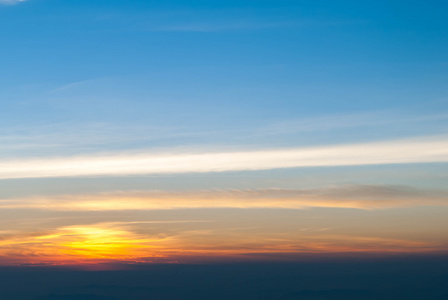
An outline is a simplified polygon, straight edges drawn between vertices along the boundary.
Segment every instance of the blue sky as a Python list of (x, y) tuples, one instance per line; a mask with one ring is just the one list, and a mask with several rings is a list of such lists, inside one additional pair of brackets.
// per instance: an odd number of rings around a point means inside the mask
[[(320, 123), (339, 118), (361, 119), (365, 126), (366, 112), (371, 119), (401, 119), (437, 118), (436, 123), (440, 123), (439, 115), (446, 109), (446, 36), (447, 24), (439, 2), (402, 5), (377, 1), (359, 3), (355, 1), (287, 2), (216, 1), (156, 3), (152, 1), (45, 1), (35, 0), (1, 8), (2, 38), (1, 55), (4, 59), (2, 76), (3, 122), (4, 128), (61, 124), (78, 128), (79, 124), (135, 125), (160, 129), (173, 127), (176, 133), (180, 127), (188, 133), (214, 129), (219, 132), (252, 130), (272, 126), (316, 118)], [(430, 121), (426, 133), (421, 123), (411, 133), (424, 134), (441, 130)], [(409, 136), (411, 132), (399, 128), (395, 134)], [(380, 137), (371, 130), (367, 132), (376, 140)], [(379, 135), (392, 134), (380, 128)]]
[[(338, 223), (337, 209), (358, 216), (353, 210), (383, 209), (382, 213), (403, 209), (403, 219), (412, 222), (416, 207), (428, 206), (438, 223), (424, 232), (433, 234), (438, 246), (427, 244), (425, 249), (448, 249), (444, 221), (435, 211), (446, 210), (448, 146), (448, 4), (442, 1), (229, 1), (0, 0), (0, 213), (8, 216), (11, 210), (21, 216), (9, 230), (22, 228), (29, 233), (35, 227), (83, 236), (85, 230), (73, 226), (85, 223), (80, 218), (86, 211), (107, 212), (107, 217), (89, 216), (91, 229), (100, 228), (115, 238), (126, 231), (131, 238), (144, 229), (138, 227), (135, 231), (116, 230), (116, 207), (128, 210), (192, 209), (200, 219), (221, 209), (231, 224), (233, 213), (263, 208), (275, 218), (304, 207), (313, 207), (310, 217), (327, 218), (333, 229), (342, 230), (331, 237), (344, 245), (353, 241), (340, 235), (355, 235), (347, 224)], [(408, 237), (410, 248), (423, 246), (411, 231), (391, 242), (391, 233), (384, 231), (372, 237), (374, 218), (364, 223), (365, 235), (380, 243), (398, 245)], [(58, 221), (49, 229), (43, 220), (47, 214), (59, 219), (65, 213), (74, 214), (73, 223)], [(181, 240), (193, 233), (178, 229), (176, 237)], [(151, 222), (134, 211), (134, 221)], [(269, 221), (258, 237), (269, 236)], [(183, 213), (173, 212), (173, 219), (181, 218)], [(176, 247), (192, 247), (179, 242)], [(215, 227), (216, 235), (225, 232)], [(250, 233), (242, 231), (240, 239)], [(391, 230), (396, 226), (389, 220)], [(336, 213), (333, 217), (325, 209)]]
[(446, 134), (447, 88), (445, 83), (448, 65), (446, 60), (448, 23), (445, 17), (442, 2), (407, 3), (376, 1), (318, 1), (172, 1), (168, 2), (140, 1), (67, 1), (34, 0), (13, 3), (8, 1), (0, 8), (2, 33), (1, 112), (2, 138), (9, 142), (2, 152), (5, 157), (77, 154), (93, 151), (104, 151), (166, 147), (251, 149), (366, 142)]
[(403, 4), (397, 2), (365, 1), (361, 4), (356, 1), (252, 1), (172, 1), (163, 3), (151, 1), (51, 1), (35, 0), (1, 8), (2, 42), (1, 55), (4, 59), (2, 77), (2, 97), (9, 99), (7, 116), (2, 115), (3, 120), (55, 122), (63, 120), (75, 121), (140, 121), (148, 124), (147, 115), (155, 124), (195, 118), (197, 122), (215, 120), (225, 126), (244, 118), (243, 125), (260, 120), (264, 122), (325, 114), (355, 113), (376, 110), (401, 110), (405, 113), (420, 112), (435, 113), (446, 108), (446, 80), (447, 26), (442, 1)]
[(447, 5), (439, 1), (401, 3), (392, 1), (317, 1), (80, 1), (30, 0), (26, 1), (4, 1), (0, 9), (2, 73), (1, 80), (0, 156), (5, 159), (43, 157), (65, 157), (136, 152), (193, 152), (252, 151), (304, 147), (320, 147), (425, 138), (445, 139), (448, 121), (446, 76), (447, 72), (447, 25), (443, 7)]

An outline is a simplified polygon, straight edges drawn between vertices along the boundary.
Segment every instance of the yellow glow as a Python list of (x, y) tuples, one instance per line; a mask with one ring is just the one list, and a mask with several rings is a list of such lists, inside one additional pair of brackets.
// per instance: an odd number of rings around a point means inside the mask
[[(63, 253), (72, 256), (77, 256), (89, 258), (130, 259), (135, 259), (138, 254), (138, 250), (145, 249), (147, 252), (151, 247), (151, 243), (157, 242), (159, 240), (151, 239), (145, 239), (136, 237), (131, 233), (127, 231), (110, 228), (92, 227), (69, 227), (62, 230), (65, 232), (64, 236), (73, 236), (76, 237), (60, 244)], [(146, 253), (147, 257), (151, 255), (151, 253)]]
[(53, 232), (39, 235), (33, 234), (25, 236), (19, 234), (0, 241), (0, 257), (6, 259), (1, 264), (20, 264), (95, 265), (104, 263), (117, 262), (136, 263), (156, 261), (174, 262), (181, 261), (185, 262), (219, 258), (248, 259), (247, 254), (268, 255), (274, 255), (291, 254), (298, 255), (310, 253), (317, 254), (346, 253), (409, 253), (428, 252), (440, 250), (437, 246), (425, 242), (376, 237), (349, 236), (314, 232), (310, 234), (293, 232), (283, 234), (255, 232), (250, 233), (243, 231), (228, 235), (229, 231), (211, 230), (184, 231), (170, 237), (152, 237), (146, 234), (135, 233), (135, 226), (140, 224), (128, 223), (103, 223), (81, 226), (68, 226), (57, 229)]
[[(5, 252), (13, 257), (12, 253), (28, 254), (26, 259), (31, 259), (30, 263), (69, 264), (88, 264), (111, 261), (128, 261), (139, 262), (140, 257), (151, 258), (161, 258), (166, 257), (157, 250), (167, 239), (153, 239), (146, 237), (142, 237), (129, 231), (118, 228), (112, 223), (106, 223), (93, 226), (72, 226), (60, 228), (57, 233), (33, 237), (23, 238), (17, 238), (0, 242), (0, 255)], [(31, 253), (35, 255), (28, 255)]]

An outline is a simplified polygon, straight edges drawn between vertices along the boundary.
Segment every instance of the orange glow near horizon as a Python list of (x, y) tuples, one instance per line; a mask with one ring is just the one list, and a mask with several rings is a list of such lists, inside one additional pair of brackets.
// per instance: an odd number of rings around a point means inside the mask
[(138, 256), (137, 251), (143, 247), (147, 250), (151, 247), (147, 244), (153, 241), (148, 239), (145, 240), (134, 237), (128, 232), (111, 228), (98, 226), (72, 226), (58, 229), (57, 232), (42, 236), (21, 238), (1, 242), (0, 245), (7, 254), (2, 253), (4, 258), (9, 253), (13, 261), (20, 260), (19, 255), (26, 256), (23, 259), (24, 263), (37, 264), (55, 264), (59, 265), (70, 264), (88, 264), (112, 260), (123, 260), (133, 259)]
[(2, 260), (0, 264), (7, 265), (67, 265), (88, 266), (112, 263), (122, 263), (129, 264), (159, 262), (167, 263), (209, 261), (227, 259), (233, 260), (238, 259), (250, 260), (252, 255), (262, 260), (271, 258), (282, 260), (282, 255), (289, 256), (293, 254), (297, 256), (310, 254), (329, 255), (336, 253), (382, 253), (386, 254), (401, 253), (424, 253), (438, 250), (432, 245), (421, 242), (369, 237), (353, 237), (337, 235), (299, 236), (295, 239), (269, 237), (263, 238), (259, 236), (250, 237), (243, 235), (231, 238), (212, 234), (206, 235), (200, 232), (187, 232), (175, 237), (151, 237), (133, 232), (121, 224), (111, 223), (101, 223), (91, 225), (62, 227), (51, 233), (39, 235), (33, 234), (26, 236), (18, 236), (0, 241), (0, 256)]
[[(348, 185), (316, 189), (282, 189), (278, 188), (176, 191), (112, 191), (107, 193), (39, 196), (0, 200), (0, 210), (5, 218), (0, 220), (0, 265), (57, 265), (102, 268), (106, 265), (120, 265), (150, 263), (196, 263), (226, 261), (289, 261), (336, 256), (354, 256), (445, 253), (448, 248), (447, 191), (416, 191), (401, 187)], [(429, 222), (415, 222), (431, 215)]]

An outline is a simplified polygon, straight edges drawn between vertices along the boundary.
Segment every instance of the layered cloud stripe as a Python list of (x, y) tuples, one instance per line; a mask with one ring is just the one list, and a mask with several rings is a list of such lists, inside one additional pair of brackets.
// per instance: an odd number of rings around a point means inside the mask
[(217, 190), (184, 191), (180, 192), (155, 190), (149, 191), (113, 191), (105, 193), (72, 195), (49, 195), (24, 198), (0, 199), (0, 209), (35, 209), (49, 211), (111, 211), (189, 209), (216, 208), (241, 208), (245, 209), (258, 208), (288, 209), (325, 208), (381, 209), (420, 206), (448, 207), (448, 190), (420, 190), (402, 186), (364, 186), (348, 185), (343, 186), (317, 189), (275, 189)]
[(10, 160), (0, 162), (0, 179), (19, 178), (101, 176), (152, 175), (162, 174), (218, 172), (235, 171), (262, 170), (281, 168), (339, 166), (419, 163), (442, 162), (448, 162), (448, 140), (446, 136), (418, 139), (382, 142), (302, 148), (284, 149), (255, 151), (200, 153), (173, 153), (169, 154), (147, 153), (125, 153), (57, 158), (50, 158)]

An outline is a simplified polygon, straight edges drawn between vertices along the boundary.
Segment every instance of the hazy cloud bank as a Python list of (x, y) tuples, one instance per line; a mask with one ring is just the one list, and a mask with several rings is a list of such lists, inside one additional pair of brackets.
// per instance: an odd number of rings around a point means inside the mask
[(381, 209), (397, 207), (422, 206), (448, 206), (448, 191), (428, 191), (399, 186), (382, 186), (346, 185), (348, 186), (333, 187), (321, 189), (273, 189), (231, 190), (212, 190), (183, 192), (161, 191), (143, 191), (102, 193), (86, 195), (73, 195), (45, 196), (20, 199), (8, 199), (0, 200), (0, 209), (31, 209), (65, 211), (102, 211), (186, 209), (213, 208), (239, 208), (243, 209), (260, 208), (302, 209), (314, 207), (368, 209)]

